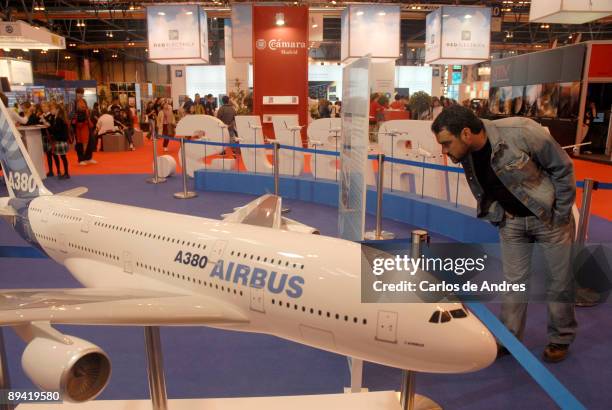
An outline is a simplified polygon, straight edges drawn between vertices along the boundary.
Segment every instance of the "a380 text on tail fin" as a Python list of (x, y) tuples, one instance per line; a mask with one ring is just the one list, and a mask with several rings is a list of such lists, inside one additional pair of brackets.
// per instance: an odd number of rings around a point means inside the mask
[(51, 194), (44, 186), (40, 177), (34, 167), (22, 141), (19, 132), (14, 125), (4, 104), (0, 100), (0, 160), (10, 197), (25, 199), (34, 198), (41, 195), (49, 195)]

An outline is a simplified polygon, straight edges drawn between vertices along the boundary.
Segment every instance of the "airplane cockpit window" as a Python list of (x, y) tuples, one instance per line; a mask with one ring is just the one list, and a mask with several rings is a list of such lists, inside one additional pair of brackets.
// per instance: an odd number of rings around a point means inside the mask
[(451, 316), (448, 311), (443, 311), (441, 314), (441, 323), (445, 323), (450, 321), (451, 320)]
[(457, 319), (459, 318), (463, 318), (467, 317), (467, 314), (465, 310), (463, 309), (457, 309), (450, 311), (450, 315), (451, 313), (452, 317)]
[(434, 323), (438, 323), (439, 321), (440, 315), (440, 311), (438, 310), (436, 310), (432, 315), (429, 320), (429, 322)]

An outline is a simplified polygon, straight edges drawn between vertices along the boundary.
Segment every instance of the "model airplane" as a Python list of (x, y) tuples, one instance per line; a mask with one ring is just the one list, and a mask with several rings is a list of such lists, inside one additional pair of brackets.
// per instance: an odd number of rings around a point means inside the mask
[(350, 241), (311, 234), (313, 229), (282, 217), (280, 198), (268, 194), (228, 215), (221, 221), (80, 198), (85, 189), (75, 189), (55, 196), (44, 187), (4, 106), (0, 102), (0, 157), (9, 196), (0, 200), (0, 215), (9, 221), (23, 238), (69, 270), (85, 288), (0, 290), (0, 326), (11, 326), (28, 343), (22, 358), (22, 367), (33, 382), (44, 390), (60, 390), (65, 401), (82, 401), (94, 398), (104, 389), (110, 375), (110, 359), (100, 348), (85, 340), (62, 334), (53, 328), (53, 324), (191, 326), (200, 325), (233, 330), (265, 333), (344, 355), (399, 368), (426, 372), (455, 373), (474, 371), (490, 365), (496, 356), (496, 341), (483, 324), (459, 303), (364, 304), (360, 300), (361, 245)]

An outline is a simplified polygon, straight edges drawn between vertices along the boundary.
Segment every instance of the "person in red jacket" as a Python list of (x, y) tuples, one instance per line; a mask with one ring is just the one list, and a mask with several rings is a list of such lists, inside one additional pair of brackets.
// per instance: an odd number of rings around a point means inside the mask
[(72, 124), (76, 140), (75, 149), (77, 153), (78, 161), (80, 165), (94, 164), (98, 162), (92, 159), (92, 155), (95, 143), (91, 141), (92, 133), (91, 134), (92, 124), (90, 118), (90, 113), (86, 101), (82, 98), (77, 98), (76, 103), (76, 108), (71, 122)]

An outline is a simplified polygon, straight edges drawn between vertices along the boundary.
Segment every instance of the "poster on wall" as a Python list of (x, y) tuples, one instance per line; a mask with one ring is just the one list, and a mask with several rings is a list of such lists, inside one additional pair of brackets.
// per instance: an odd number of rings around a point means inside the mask
[(339, 209), (338, 228), (340, 237), (348, 240), (359, 241), (363, 240), (365, 219), (366, 185), (366, 171), (368, 164), (367, 158), (369, 139), (369, 86), (371, 59), (366, 57), (357, 60), (343, 69), (343, 90), (342, 94), (343, 108), (340, 159), (339, 194)]
[(208, 51), (207, 18), (206, 13), (202, 7), (190, 4), (181, 5), (175, 4), (147, 6), (148, 46), (149, 59), (159, 64), (204, 64), (208, 62), (209, 56)]
[(555, 83), (542, 84), (540, 97), (538, 100), (538, 116), (543, 117), (557, 118), (557, 113), (559, 101), (559, 84)]
[(569, 119), (577, 118), (579, 113), (580, 89), (580, 82), (560, 83), (559, 100), (558, 117)]

